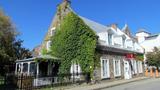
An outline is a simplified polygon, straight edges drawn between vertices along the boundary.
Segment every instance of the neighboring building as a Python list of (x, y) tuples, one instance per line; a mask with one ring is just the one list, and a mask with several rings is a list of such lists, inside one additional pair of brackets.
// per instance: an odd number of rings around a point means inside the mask
[(41, 55), (41, 46), (39, 45), (33, 49), (32, 52), (32, 56), (35, 57)]
[(142, 30), (138, 32), (137, 31), (136, 36), (138, 41), (140, 45), (144, 48), (145, 48), (145, 53), (150, 52), (155, 48), (153, 47), (160, 47), (160, 34), (156, 34), (152, 35), (153, 34), (146, 32), (144, 29), (142, 32)]
[[(144, 51), (144, 50), (137, 42), (135, 38), (133, 38), (127, 25), (125, 25), (125, 26), (122, 30), (117, 27), (117, 25), (113, 24), (109, 26), (106, 26), (93, 21), (79, 15), (78, 15), (84, 22), (87, 25), (93, 30), (94, 30), (97, 36), (99, 37), (97, 47), (96, 49), (100, 54), (101, 55), (99, 63), (100, 63), (100, 68), (97, 68), (99, 79), (107, 79), (111, 80), (119, 78), (120, 79), (130, 79), (130, 78), (138, 76), (143, 75), (143, 67), (142, 62), (144, 61), (136, 60), (135, 56), (143, 55)], [(45, 50), (49, 51), (50, 49), (51, 42), (50, 37), (53, 36), (59, 26), (61, 21), (62, 21), (66, 14), (72, 11), (75, 12), (70, 8), (70, 4), (68, 0), (64, 0), (60, 6), (61, 6), (61, 10), (58, 9), (46, 35), (42, 43), (41, 47), (41, 51), (45, 49)], [(43, 71), (44, 71), (45, 71), (47, 75), (49, 75), (53, 72), (57, 70), (58, 66), (59, 65), (51, 63), (48, 63), (44, 64), (49, 66), (44, 70), (44, 67), (45, 66), (38, 66), (41, 64), (37, 64), (37, 73), (39, 76), (39, 67), (43, 67)], [(79, 64), (75, 65), (74, 63), (72, 66), (71, 64), (71, 68), (70, 72), (73, 73), (81, 73), (81, 69)], [(23, 64), (36, 58), (31, 58), (33, 59), (29, 59), (17, 61), (17, 65), (19, 64), (23, 66)], [(53, 67), (53, 65), (55, 66), (57, 65), (56, 70), (52, 70), (56, 68), (51, 68), (49, 67)], [(39, 59), (45, 57), (43, 56), (40, 57), (35, 57)], [(48, 59), (53, 59), (53, 57), (51, 57), (47, 56)], [(81, 78), (78, 74), (76, 77), (77, 78)], [(30, 72), (30, 69), (28, 69), (28, 72)], [(23, 71), (19, 71), (22, 73), (23, 73)]]
[(139, 32), (136, 33), (136, 37), (140, 45), (145, 49), (144, 61), (146, 61), (146, 56), (145, 56), (147, 53), (148, 52), (152, 52), (152, 51), (154, 48), (155, 47), (159, 48), (160, 46), (160, 34), (156, 34), (152, 35), (151, 33), (145, 31), (145, 29), (140, 29)]

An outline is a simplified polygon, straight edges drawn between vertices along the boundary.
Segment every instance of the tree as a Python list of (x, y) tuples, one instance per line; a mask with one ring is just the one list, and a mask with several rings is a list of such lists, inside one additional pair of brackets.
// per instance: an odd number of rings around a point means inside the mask
[(14, 27), (11, 22), (8, 16), (4, 15), (2, 11), (0, 11), (0, 57), (2, 61), (1, 60), (1, 64), (3, 62), (11, 61), (12, 60), (14, 56), (13, 43), (15, 42), (15, 38), (17, 34), (17, 32), (16, 32)]
[[(17, 33), (16, 29), (12, 23), (9, 17), (5, 15), (1, 10), (0, 13), (0, 74), (3, 75), (9, 70), (9, 66), (13, 64), (15, 60), (20, 59), (31, 57), (31, 54), (28, 49), (23, 48), (22, 46), (22, 42), (21, 40), (17, 40), (16, 37), (18, 35), (18, 31)], [(13, 67), (12, 68), (14, 71)]]
[(32, 56), (32, 54), (29, 49), (27, 49), (23, 47), (22, 46), (23, 41), (22, 40), (18, 40), (13, 44), (15, 55), (14, 53), (15, 57), (14, 55), (16, 61), (17, 60), (21, 60), (27, 58), (31, 58)]
[(61, 58), (59, 72), (59, 74), (63, 74), (70, 73), (70, 68), (72, 63), (79, 64), (80, 64), (81, 68), (83, 72), (93, 72), (94, 67), (95, 51), (97, 39), (97, 37), (94, 31), (87, 26), (79, 17), (72, 12), (71, 12), (67, 14), (57, 30), (55, 34), (52, 38), (51, 51), (51, 55)]
[(160, 49), (156, 47), (155, 46), (152, 52), (148, 52), (146, 55), (147, 59), (147, 64), (151, 66), (153, 66), (160, 67)]

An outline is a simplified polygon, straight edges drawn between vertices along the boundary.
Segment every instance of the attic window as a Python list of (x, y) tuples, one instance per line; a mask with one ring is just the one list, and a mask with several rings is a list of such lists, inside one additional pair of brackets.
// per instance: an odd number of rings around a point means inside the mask
[(113, 34), (109, 33), (108, 34), (108, 44), (111, 45), (112, 45), (112, 40), (113, 36), (112, 38)]
[(122, 37), (122, 44), (124, 48), (125, 46), (125, 42), (126, 38), (124, 37)]

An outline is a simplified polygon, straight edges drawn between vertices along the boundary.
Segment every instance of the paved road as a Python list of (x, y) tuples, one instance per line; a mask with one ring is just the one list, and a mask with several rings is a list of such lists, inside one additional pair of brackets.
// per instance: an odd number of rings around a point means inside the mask
[(159, 78), (157, 79), (152, 79), (144, 80), (140, 81), (127, 84), (122, 85), (109, 88), (103, 89), (101, 90), (160, 90), (160, 79)]

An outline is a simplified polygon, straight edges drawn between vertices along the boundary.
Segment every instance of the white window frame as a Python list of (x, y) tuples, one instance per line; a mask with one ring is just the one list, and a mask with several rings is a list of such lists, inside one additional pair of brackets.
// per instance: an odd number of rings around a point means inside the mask
[(126, 46), (126, 38), (122, 37), (122, 45), (124, 49)]
[(54, 35), (53, 32), (55, 33), (55, 31), (56, 27), (53, 27), (52, 29), (51, 27), (50, 36), (53, 36)]
[(142, 62), (143, 61), (138, 61), (138, 71), (139, 73), (143, 73)]
[[(109, 59), (102, 57), (101, 58), (101, 78), (110, 78), (110, 72)], [(104, 70), (106, 70), (106, 74), (104, 76)], [(105, 64), (105, 68), (103, 62), (107, 63)]]
[[(80, 65), (78, 64), (72, 64), (70, 70), (71, 75), (72, 74), (71, 78), (80, 78), (81, 70)], [(73, 74), (74, 72), (74, 76)], [(77, 74), (78, 74), (78, 75), (77, 76)]]
[[(108, 45), (113, 45), (113, 34), (112, 33), (108, 33)], [(109, 38), (109, 36), (110, 36), (110, 37)]]
[(133, 74), (137, 74), (137, 61), (133, 59), (132, 61), (131, 59), (131, 61), (133, 68), (134, 72), (133, 70)]
[(47, 41), (46, 46), (47, 51), (49, 51), (51, 46), (51, 41), (49, 41), (51, 40)]
[[(116, 77), (121, 76), (121, 60), (119, 59), (114, 59), (113, 61), (114, 73), (115, 78)], [(116, 61), (118, 63), (116, 64)], [(115, 66), (117, 65), (118, 65), (119, 66)], [(118, 69), (118, 74), (117, 72)]]

